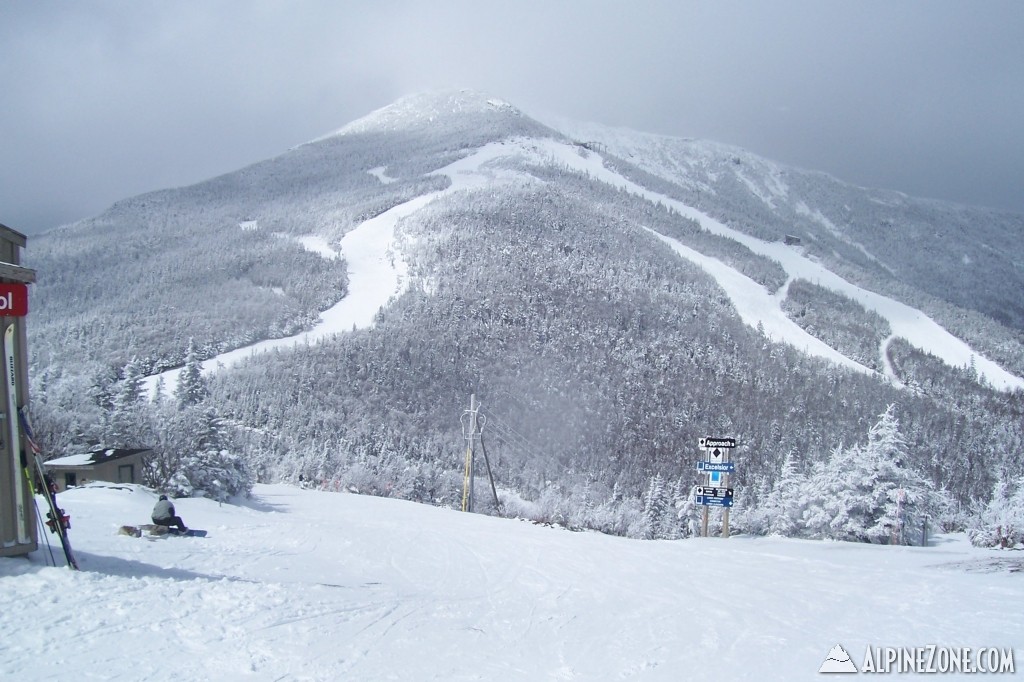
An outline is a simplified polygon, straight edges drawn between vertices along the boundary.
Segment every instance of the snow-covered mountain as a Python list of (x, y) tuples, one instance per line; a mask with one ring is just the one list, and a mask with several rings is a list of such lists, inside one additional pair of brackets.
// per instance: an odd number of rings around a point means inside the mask
[[(460, 483), (461, 415), (472, 392), (484, 401), (494, 433), (496, 476), (510, 493), (559, 505), (636, 496), (658, 475), (687, 490), (699, 435), (736, 435), (745, 444), (740, 480), (756, 501), (755, 484), (770, 487), (788, 454), (809, 470), (838, 447), (860, 441), (887, 406), (896, 402), (912, 467), (963, 502), (986, 497), (996, 478), (1022, 474), (1024, 345), (1022, 217), (854, 187), (829, 176), (785, 167), (734, 148), (599, 127), (537, 122), (502, 100), (470, 91), (409, 97), (280, 156), (197, 185), (125, 199), (102, 214), (31, 241), (26, 261), (39, 272), (31, 327), (35, 409), (54, 450), (127, 435), (109, 425), (116, 397), (142, 373), (172, 389), (191, 338), (210, 375), (209, 401), (247, 435), (240, 447), (260, 476), (348, 477), (358, 488), (450, 505)], [(141, 420), (135, 438), (159, 441)]]

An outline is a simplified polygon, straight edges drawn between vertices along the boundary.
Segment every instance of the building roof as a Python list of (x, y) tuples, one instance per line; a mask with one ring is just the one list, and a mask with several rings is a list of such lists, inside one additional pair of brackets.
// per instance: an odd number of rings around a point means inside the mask
[(89, 467), (143, 453), (149, 452), (150, 448), (126, 449), (119, 449), (109, 448), (88, 453), (71, 455), (46, 461), (44, 465), (48, 467)]
[(19, 246), (24, 247), (27, 242), (27, 236), (1, 223), (0, 224), (0, 238), (6, 239), (15, 243)]
[(0, 261), (0, 278), (8, 280), (13, 280), (17, 282), (32, 283), (36, 283), (36, 272), (31, 269), (22, 267), (22, 266)]

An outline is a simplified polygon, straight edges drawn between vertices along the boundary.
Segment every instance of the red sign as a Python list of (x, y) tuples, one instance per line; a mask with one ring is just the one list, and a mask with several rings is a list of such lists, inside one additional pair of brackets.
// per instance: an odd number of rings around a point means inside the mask
[(28, 288), (27, 284), (0, 283), (0, 316), (21, 317), (28, 314)]

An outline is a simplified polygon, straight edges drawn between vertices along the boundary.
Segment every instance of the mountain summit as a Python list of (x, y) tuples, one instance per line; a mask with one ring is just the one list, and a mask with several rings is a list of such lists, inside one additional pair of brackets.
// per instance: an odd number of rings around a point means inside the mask
[(331, 135), (407, 131), (442, 125), (445, 120), (456, 118), (466, 120), (492, 118), (521, 119), (525, 116), (512, 105), (500, 99), (469, 89), (459, 89), (409, 95), (398, 100), (344, 126)]

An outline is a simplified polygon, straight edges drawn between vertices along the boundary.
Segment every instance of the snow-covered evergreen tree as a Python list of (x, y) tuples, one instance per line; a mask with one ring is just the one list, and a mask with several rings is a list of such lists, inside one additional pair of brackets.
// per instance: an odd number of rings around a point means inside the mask
[(891, 404), (869, 431), (867, 444), (835, 449), (827, 463), (817, 466), (808, 482), (807, 508), (802, 515), (808, 533), (813, 537), (880, 543), (906, 543), (910, 541), (924, 514), (935, 514), (942, 509), (943, 496), (935, 491), (932, 485), (919, 474), (904, 465), (909, 455)]
[(681, 478), (670, 485), (659, 472), (651, 479), (642, 498), (643, 503), (641, 519), (630, 534), (650, 539), (665, 539), (674, 540), (689, 535), (688, 517), (693, 513), (692, 497), (690, 489)]
[(700, 523), (698, 519), (698, 508), (692, 488), (682, 476), (677, 481), (674, 501), (676, 526), (681, 537), (696, 537), (700, 535)]
[(182, 408), (198, 404), (204, 401), (208, 394), (208, 388), (205, 379), (202, 374), (201, 362), (198, 358), (194, 339), (190, 338), (185, 363), (180, 373), (175, 393), (178, 404)]
[(204, 496), (222, 500), (234, 495), (249, 493), (255, 481), (250, 467), (238, 448), (235, 438), (213, 406), (206, 404), (209, 389), (202, 373), (195, 342), (190, 339), (186, 362), (180, 374), (173, 405), (161, 399), (151, 405), (154, 439), (154, 452), (148, 471), (150, 484), (177, 496)]
[(664, 519), (670, 512), (670, 503), (666, 489), (665, 482), (661, 475), (657, 475), (651, 479), (644, 497), (644, 519), (648, 537), (654, 539), (663, 538)]
[(1016, 490), (1011, 492), (1004, 478), (1001, 475), (995, 484), (991, 500), (985, 506), (968, 532), (973, 545), (985, 547), (1014, 548), (1024, 544), (1024, 476), (1017, 481)]
[(166, 382), (163, 376), (160, 376), (157, 380), (156, 384), (153, 390), (152, 401), (155, 405), (159, 405), (167, 400), (166, 386)]
[(142, 382), (143, 374), (140, 362), (134, 358), (124, 368), (124, 376), (113, 394), (111, 408), (108, 414), (104, 445), (115, 447), (136, 447), (142, 444), (141, 439), (144, 435), (140, 433), (144, 418), (143, 393)]
[(792, 536), (800, 535), (803, 527), (803, 515), (807, 501), (807, 478), (801, 471), (795, 457), (795, 453), (791, 450), (787, 454), (783, 462), (781, 472), (752, 515), (757, 520), (751, 530), (771, 535)]
[(180, 411), (185, 418), (175, 420), (177, 427), (186, 429), (182, 455), (163, 489), (177, 496), (202, 496), (224, 501), (233, 495), (248, 494), (255, 481), (244, 459), (235, 450), (232, 437), (223, 420), (212, 407), (193, 406)]

